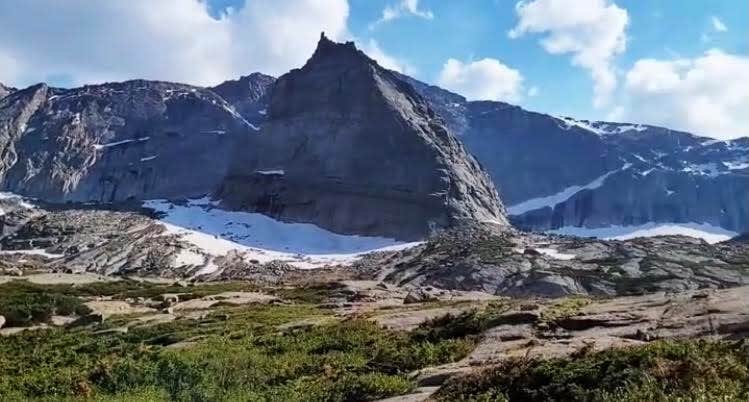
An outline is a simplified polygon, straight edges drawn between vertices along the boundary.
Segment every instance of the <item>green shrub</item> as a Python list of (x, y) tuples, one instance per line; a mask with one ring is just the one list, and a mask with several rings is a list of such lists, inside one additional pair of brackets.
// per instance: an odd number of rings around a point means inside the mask
[[(326, 324), (284, 333), (276, 329), (277, 325), (329, 313), (309, 305), (269, 305), (224, 308), (198, 321), (184, 320), (132, 329), (127, 333), (94, 334), (95, 328), (39, 331), (0, 338), (0, 400), (12, 400), (11, 396), (26, 400), (65, 399), (126, 400), (129, 395), (135, 400), (214, 401), (278, 400), (343, 401), (384, 398), (408, 392), (416, 385), (406, 375), (412, 370), (459, 360), (474, 347), (473, 341), (463, 338), (432, 340), (418, 338), (409, 333), (387, 331), (368, 321), (356, 320)], [(180, 348), (165, 347), (180, 341), (191, 341)]]
[(51, 315), (85, 315), (90, 313), (90, 309), (85, 306), (80, 299), (76, 297), (53, 293), (38, 293), (10, 292), (12, 293), (0, 294), (0, 315), (4, 316), (6, 320), (6, 326), (26, 326), (49, 321)]
[(577, 358), (556, 359), (543, 361), (535, 360), (512, 360), (472, 375), (449, 382), (438, 394), (441, 400), (488, 400), (505, 398), (509, 401), (634, 401), (648, 400), (679, 401), (749, 400), (749, 356), (745, 346), (739, 343), (696, 341), (661, 341), (649, 345), (604, 351)]

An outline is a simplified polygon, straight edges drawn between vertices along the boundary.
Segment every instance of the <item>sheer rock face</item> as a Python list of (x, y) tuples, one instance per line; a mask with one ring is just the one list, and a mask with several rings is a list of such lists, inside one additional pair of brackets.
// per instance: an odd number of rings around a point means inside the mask
[(64, 90), (40, 84), (18, 91), (0, 100), (0, 174), (3, 189), (53, 202), (67, 201), (108, 202), (137, 199), (197, 196), (212, 192), (226, 175), (229, 151), (235, 147), (237, 138), (253, 132), (249, 123), (235, 112), (229, 104), (210, 90), (179, 84), (138, 80)]
[(420, 238), (434, 229), (459, 225), (469, 221), (493, 221), (500, 227), (508, 227), (503, 208), (489, 176), (436, 117), (425, 101), (407, 84), (356, 49), (353, 43), (336, 44), (323, 36), (314, 54), (303, 68), (294, 70), (279, 78), (273, 87), (267, 119), (259, 136), (250, 139), (238, 152), (231, 172), (220, 193), (227, 204), (233, 207), (259, 211), (284, 220), (310, 222), (337, 232), (388, 236), (401, 239)]

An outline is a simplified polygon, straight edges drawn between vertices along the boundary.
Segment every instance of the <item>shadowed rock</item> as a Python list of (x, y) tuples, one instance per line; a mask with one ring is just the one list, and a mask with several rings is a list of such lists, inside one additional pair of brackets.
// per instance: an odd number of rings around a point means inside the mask
[(230, 177), (225, 182), (220, 195), (231, 207), (259, 211), (282, 220), (310, 222), (337, 232), (387, 236), (402, 239), (420, 238), (434, 230), (476, 221), (493, 221), (500, 227), (507, 227), (503, 208), (490, 178), (438, 119), (420, 95), (409, 85), (365, 55), (351, 43), (340, 44), (332, 42), (323, 35), (314, 54), (303, 68), (292, 71), (279, 78), (273, 86), (267, 120), (259, 136), (250, 138), (237, 152)]

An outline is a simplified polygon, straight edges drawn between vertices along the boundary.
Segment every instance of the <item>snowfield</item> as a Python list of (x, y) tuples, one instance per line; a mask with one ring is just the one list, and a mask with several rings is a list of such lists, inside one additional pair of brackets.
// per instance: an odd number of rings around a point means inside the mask
[(569, 226), (547, 232), (547, 233), (576, 236), (581, 237), (593, 237), (611, 240), (626, 240), (639, 237), (647, 237), (665, 235), (683, 235), (702, 239), (711, 244), (727, 240), (738, 235), (738, 233), (716, 226), (705, 223), (661, 223), (649, 222), (644, 224), (635, 226), (614, 226), (599, 228), (590, 228)]
[(547, 196), (530, 199), (506, 208), (509, 215), (521, 215), (527, 212), (546, 207), (553, 207), (558, 204), (567, 200), (579, 192), (586, 189), (595, 189), (600, 187), (610, 175), (629, 168), (631, 164), (626, 163), (619, 169), (610, 171), (596, 178), (587, 184), (581, 185), (575, 185), (568, 187), (557, 193)]
[(185, 250), (178, 256), (178, 264), (186, 265), (203, 266), (199, 274), (213, 273), (217, 269), (211, 262), (213, 257), (226, 255), (232, 252), (242, 253), (245, 259), (261, 262), (282, 261), (299, 268), (316, 268), (334, 264), (351, 264), (369, 252), (404, 249), (415, 246), (422, 242), (403, 243), (387, 238), (337, 234), (311, 224), (281, 222), (258, 213), (224, 210), (217, 207), (217, 203), (206, 198), (190, 200), (183, 204), (177, 204), (162, 200), (148, 200), (143, 205), (164, 215), (159, 219), (169, 233), (180, 235), (182, 239), (192, 244), (195, 249)]

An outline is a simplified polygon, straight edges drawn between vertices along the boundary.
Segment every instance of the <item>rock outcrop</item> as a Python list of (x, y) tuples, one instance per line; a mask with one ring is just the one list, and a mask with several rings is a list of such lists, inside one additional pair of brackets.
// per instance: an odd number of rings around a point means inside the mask
[(555, 236), (502, 234), (496, 235), (477, 230), (442, 233), (419, 247), (375, 258), (365, 262), (379, 272), (380, 279), (402, 286), (430, 286), (434, 288), (484, 292), (497, 295), (516, 297), (560, 297), (573, 294), (603, 296), (638, 294), (657, 291), (678, 292), (703, 288), (718, 288), (749, 285), (749, 247), (744, 243), (729, 241), (710, 245), (702, 240), (683, 236), (669, 236), (642, 238), (623, 241), (609, 241)]
[(226, 175), (229, 152), (235, 148), (237, 139), (254, 133), (252, 125), (239, 115), (230, 104), (210, 90), (179, 84), (137, 80), (128, 82), (88, 86), (69, 90), (53, 88), (40, 84), (16, 92), (0, 100), (0, 177), (3, 189), (53, 202), (73, 201), (92, 202), (113, 202), (138, 199), (196, 196), (212, 192)]
[(420, 238), (434, 230), (476, 221), (493, 222), (500, 227), (508, 227), (502, 205), (490, 178), (439, 120), (421, 96), (409, 85), (355, 48), (353, 43), (337, 44), (322, 36), (317, 49), (306, 65), (279, 78), (273, 87), (266, 121), (259, 136), (249, 138), (235, 156), (232, 169), (220, 192), (220, 197), (231, 207), (258, 211), (283, 220), (313, 223), (336, 232), (386, 236), (401, 239)]

